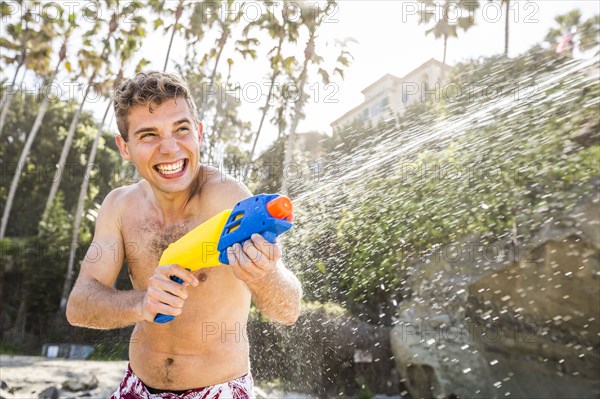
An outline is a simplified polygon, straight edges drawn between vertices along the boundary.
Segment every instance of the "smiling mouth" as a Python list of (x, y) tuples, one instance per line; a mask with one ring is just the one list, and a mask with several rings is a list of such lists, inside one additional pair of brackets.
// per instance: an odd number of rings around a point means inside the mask
[(187, 159), (183, 159), (170, 163), (163, 163), (155, 165), (154, 169), (162, 175), (169, 176), (178, 174), (184, 171), (188, 161)]

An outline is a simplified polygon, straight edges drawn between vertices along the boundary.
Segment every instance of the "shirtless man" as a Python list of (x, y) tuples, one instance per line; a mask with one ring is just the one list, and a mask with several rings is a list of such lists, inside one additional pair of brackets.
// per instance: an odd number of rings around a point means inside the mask
[[(240, 398), (253, 397), (246, 327), (251, 299), (266, 317), (284, 324), (293, 324), (299, 316), (302, 292), (298, 279), (282, 264), (280, 244), (271, 244), (258, 234), (242, 246), (236, 245), (227, 250), (230, 264), (189, 272), (178, 265), (157, 266), (162, 251), (171, 243), (214, 215), (252, 195), (244, 185), (213, 168), (201, 165), (199, 157), (202, 129), (195, 105), (185, 82), (179, 76), (152, 71), (121, 83), (115, 93), (115, 110), (120, 136), (115, 137), (122, 157), (135, 164), (142, 180), (134, 185), (117, 188), (107, 195), (98, 214), (93, 241), (67, 303), (67, 318), (72, 325), (100, 329), (112, 329), (135, 325), (129, 348), (129, 367), (119, 389), (111, 398), (187, 397), (231, 397)], [(121, 292), (113, 287), (125, 259), (134, 290)], [(174, 320), (164, 325), (152, 321), (158, 313), (175, 316)], [(170, 280), (172, 274), (182, 279), (182, 285)]]

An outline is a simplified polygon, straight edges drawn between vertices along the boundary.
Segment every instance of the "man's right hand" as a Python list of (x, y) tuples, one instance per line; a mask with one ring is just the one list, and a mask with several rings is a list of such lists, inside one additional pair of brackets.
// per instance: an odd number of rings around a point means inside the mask
[[(192, 273), (178, 265), (173, 264), (156, 267), (153, 275), (149, 278), (147, 290), (142, 303), (142, 312), (144, 320), (152, 322), (157, 314), (176, 316), (181, 314), (184, 303), (188, 296), (187, 290), (190, 285), (197, 287), (199, 283)], [(184, 281), (181, 285), (169, 278), (174, 275)]]

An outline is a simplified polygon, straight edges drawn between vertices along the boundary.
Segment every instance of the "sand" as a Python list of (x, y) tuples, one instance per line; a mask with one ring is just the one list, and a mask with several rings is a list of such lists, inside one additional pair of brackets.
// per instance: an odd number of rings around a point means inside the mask
[[(108, 398), (117, 387), (125, 372), (127, 365), (127, 361), (95, 361), (60, 359), (50, 359), (42, 357), (26, 356), (0, 355), (0, 379), (8, 385), (8, 390), (2, 390), (2, 396), (9, 398), (37, 398), (40, 392), (49, 387), (53, 386), (59, 389), (60, 398), (77, 397), (87, 392), (91, 395), (87, 398)], [(62, 388), (63, 381), (89, 378), (91, 374), (95, 375), (98, 381), (98, 387), (92, 390), (86, 390), (78, 392), (71, 392)]]
[[(44, 357), (28, 356), (0, 355), (0, 380), (7, 384), (8, 389), (0, 390), (0, 398), (15, 398), (28, 399), (37, 398), (40, 393), (50, 387), (56, 387), (59, 391), (59, 398), (72, 398), (83, 397), (91, 399), (107, 399), (115, 390), (122, 378), (127, 367), (127, 361), (101, 361), (58, 359), (49, 359)], [(265, 398), (310, 399), (310, 395), (291, 392), (283, 392), (269, 389), (268, 386), (258, 387), (254, 390), (258, 399)], [(72, 392), (62, 388), (64, 382), (68, 380), (88, 380), (92, 374), (98, 379), (98, 386), (91, 390)]]

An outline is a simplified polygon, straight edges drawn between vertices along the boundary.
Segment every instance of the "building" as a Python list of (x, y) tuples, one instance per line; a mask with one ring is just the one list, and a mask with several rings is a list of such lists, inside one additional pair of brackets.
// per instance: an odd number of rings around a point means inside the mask
[(447, 65), (432, 58), (401, 78), (388, 73), (361, 91), (365, 98), (362, 104), (355, 107), (330, 124), (334, 130), (342, 128), (353, 123), (364, 123), (369, 122), (375, 124), (384, 119), (392, 118), (397, 114), (403, 114), (406, 107), (418, 101), (424, 101), (433, 98), (433, 90), (441, 87), (448, 72), (451, 68)]

